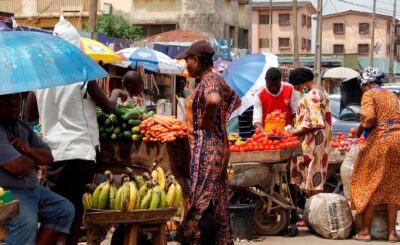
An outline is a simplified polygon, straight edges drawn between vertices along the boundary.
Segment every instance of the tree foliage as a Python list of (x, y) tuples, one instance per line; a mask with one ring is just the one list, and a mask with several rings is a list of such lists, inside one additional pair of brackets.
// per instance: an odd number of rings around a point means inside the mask
[[(134, 25), (130, 23), (121, 16), (109, 15), (104, 14), (97, 17), (96, 24), (96, 32), (103, 33), (107, 36), (112, 37), (127, 39), (134, 40), (140, 40), (143, 36), (142, 28)], [(87, 25), (85, 30), (88, 30)]]

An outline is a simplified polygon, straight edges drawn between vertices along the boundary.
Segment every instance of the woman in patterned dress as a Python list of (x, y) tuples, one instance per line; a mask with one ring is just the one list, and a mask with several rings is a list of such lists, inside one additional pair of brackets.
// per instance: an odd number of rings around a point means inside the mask
[(386, 205), (388, 219), (387, 223), (388, 229), (388, 241), (399, 241), (396, 231), (396, 223), (397, 209), (400, 203), (400, 194), (399, 190), (400, 182), (400, 173), (399, 169), (400, 165), (400, 111), (399, 102), (395, 94), (380, 87), (384, 75), (382, 71), (368, 67), (359, 79), (361, 88), (363, 92), (361, 103), (361, 122), (358, 131), (359, 136), (365, 129), (369, 133), (365, 144), (360, 150), (359, 154), (356, 160), (351, 180), (351, 198), (352, 204), (358, 213), (362, 213), (362, 227), (359, 232), (353, 239), (365, 241), (371, 240), (370, 230), (375, 207), (379, 205)]
[(190, 193), (189, 200), (184, 220), (178, 231), (177, 238), (182, 244), (186, 244), (190, 241), (200, 241), (200, 244), (209, 245), (233, 245), (228, 213), (227, 182), (227, 167), (229, 159), (229, 148), (225, 125), (231, 114), (240, 104), (240, 99), (220, 76), (212, 72), (212, 58), (215, 52), (207, 42), (201, 41), (195, 43), (184, 53), (178, 56), (177, 59), (186, 59), (189, 75), (200, 81), (196, 88), (187, 99), (187, 122), (189, 130), (189, 137), (192, 154), (190, 176), (191, 174)]
[(289, 78), (290, 83), (294, 85), (296, 90), (301, 91), (308, 90), (305, 96), (300, 100), (297, 108), (295, 128), (293, 134), (299, 138), (302, 144), (303, 155), (293, 159), (291, 165), (291, 179), (293, 183), (299, 184), (302, 189), (306, 190), (309, 197), (323, 190), (327, 175), (328, 158), (332, 136), (331, 126), (332, 119), (328, 96), (326, 92), (318, 86), (314, 80), (314, 76), (310, 69), (303, 68), (297, 68), (290, 73)]

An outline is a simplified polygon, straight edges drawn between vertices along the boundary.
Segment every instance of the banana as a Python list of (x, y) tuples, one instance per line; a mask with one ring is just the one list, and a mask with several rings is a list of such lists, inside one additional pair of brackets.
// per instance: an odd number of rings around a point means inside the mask
[(161, 167), (157, 167), (156, 169), (157, 181), (158, 185), (164, 190), (166, 189), (166, 177), (164, 171)]
[(165, 208), (166, 204), (166, 194), (164, 190), (162, 189), (161, 188), (160, 198), (160, 202), (158, 207), (161, 208)]
[(97, 208), (100, 209), (106, 209), (107, 207), (108, 202), (109, 198), (110, 190), (110, 184), (108, 180), (101, 190), (98, 201), (98, 205)]
[(181, 216), (184, 206), (184, 202), (183, 197), (179, 205), (177, 212), (177, 216)]
[(136, 195), (136, 190), (137, 190), (134, 183), (130, 181), (129, 183), (128, 181), (129, 189), (129, 195), (128, 210), (132, 210), (134, 209), (137, 196)]
[(145, 186), (144, 184), (144, 186), (142, 186), (139, 190), (140, 199), (143, 199), (146, 194), (148, 189), (146, 184)]
[(124, 211), (128, 210), (130, 194), (130, 187), (128, 182), (127, 182), (122, 185), (121, 203), (121, 210)]
[(175, 195), (174, 199), (173, 206), (178, 206), (183, 198), (182, 193), (182, 189), (180, 185), (178, 184), (180, 183), (175, 182), (176, 192), (175, 190)]
[(117, 190), (115, 186), (112, 183), (110, 187), (109, 200), (108, 205), (108, 209), (112, 210), (116, 210), (115, 202)]
[(135, 209), (136, 210), (140, 208), (140, 206), (141, 198), (138, 190), (136, 189), (135, 188), (136, 194)]
[(155, 186), (153, 190), (152, 196), (150, 204), (149, 209), (156, 209), (158, 207), (160, 202), (161, 188), (160, 186)]
[(145, 182), (141, 176), (137, 176), (135, 175), (134, 174), (133, 179), (135, 182), (138, 188), (139, 189), (146, 184), (145, 183)]
[(92, 200), (93, 208), (98, 209), (99, 203), (99, 197), (101, 192), (103, 188), (107, 183), (108, 182), (104, 182), (100, 184), (95, 190), (92, 196)]
[(82, 201), (84, 208), (93, 208), (92, 199), (92, 194), (87, 192), (85, 193), (84, 194), (82, 198)]
[(141, 201), (140, 205), (140, 209), (147, 209), (149, 206), (151, 201), (152, 195), (152, 193), (153, 189), (152, 189), (148, 190), (148, 191), (144, 197)]
[(122, 189), (123, 191), (122, 185), (118, 190), (116, 194), (115, 205), (115, 209), (117, 210), (121, 210), (121, 205)]
[(176, 188), (175, 184), (171, 184), (166, 195), (166, 207), (172, 207), (174, 203), (175, 194), (176, 190)]

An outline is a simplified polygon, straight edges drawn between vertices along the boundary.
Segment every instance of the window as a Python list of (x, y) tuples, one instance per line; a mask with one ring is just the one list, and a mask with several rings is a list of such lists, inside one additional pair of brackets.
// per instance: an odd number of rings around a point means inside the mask
[(368, 23), (359, 23), (359, 33), (362, 34), (369, 34), (370, 24)]
[(290, 25), (290, 14), (279, 14), (279, 25)]
[(307, 41), (307, 51), (310, 51), (311, 49), (311, 41), (309, 38)]
[(290, 48), (290, 38), (279, 38), (279, 48)]
[(358, 54), (369, 54), (369, 44), (358, 44)]
[(308, 16), (307, 19), (307, 28), (311, 28), (311, 16)]
[(344, 54), (344, 45), (342, 44), (336, 44), (334, 45), (333, 46), (333, 53), (336, 54)]
[(307, 39), (303, 38), (301, 40), (302, 49), (307, 49)]
[(344, 34), (344, 24), (342, 23), (335, 23), (334, 22), (333, 27), (334, 34)]
[(239, 28), (238, 37), (238, 48), (243, 49), (247, 49), (248, 47), (249, 35), (249, 31), (247, 29)]
[(260, 38), (259, 41), (259, 48), (269, 48), (269, 38)]
[(307, 24), (307, 16), (303, 14), (302, 17), (302, 26), (306, 26)]
[(269, 15), (261, 15), (260, 13), (259, 18), (259, 24), (269, 24)]

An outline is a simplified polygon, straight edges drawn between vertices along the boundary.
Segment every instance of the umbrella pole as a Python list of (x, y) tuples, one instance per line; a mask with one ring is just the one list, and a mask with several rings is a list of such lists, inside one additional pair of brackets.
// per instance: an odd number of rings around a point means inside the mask
[(177, 100), (175, 99), (176, 95), (176, 75), (173, 75), (172, 84), (172, 98), (171, 96), (172, 100), (172, 112), (174, 116), (177, 116)]

